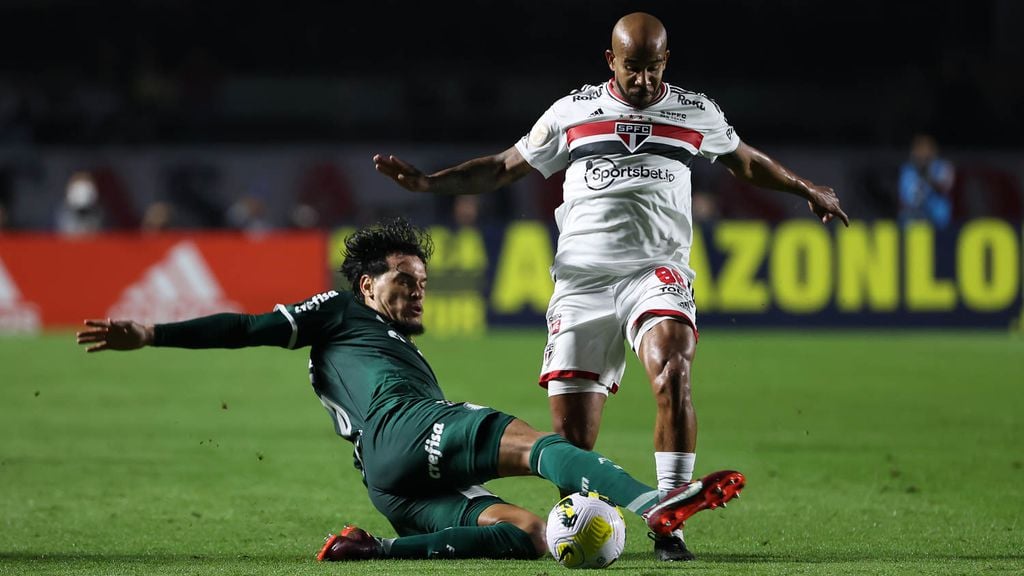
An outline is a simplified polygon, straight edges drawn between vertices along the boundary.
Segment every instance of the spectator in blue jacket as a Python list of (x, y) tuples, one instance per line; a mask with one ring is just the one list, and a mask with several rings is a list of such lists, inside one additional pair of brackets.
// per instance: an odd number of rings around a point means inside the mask
[(953, 165), (950, 161), (939, 156), (937, 143), (930, 134), (916, 134), (912, 140), (909, 157), (901, 166), (899, 178), (900, 221), (902, 225), (910, 221), (928, 221), (937, 229), (943, 229), (949, 226), (952, 216), (952, 190), (955, 172)]

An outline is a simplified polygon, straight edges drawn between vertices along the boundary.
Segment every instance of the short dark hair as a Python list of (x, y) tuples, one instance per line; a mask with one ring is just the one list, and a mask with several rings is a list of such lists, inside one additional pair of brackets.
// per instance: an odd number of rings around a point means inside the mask
[(340, 271), (348, 281), (356, 298), (363, 302), (363, 296), (358, 287), (359, 279), (364, 275), (375, 277), (385, 273), (390, 269), (386, 259), (391, 255), (397, 254), (418, 256), (426, 265), (435, 248), (430, 234), (425, 230), (415, 226), (402, 216), (361, 228), (345, 238), (346, 256), (341, 266)]

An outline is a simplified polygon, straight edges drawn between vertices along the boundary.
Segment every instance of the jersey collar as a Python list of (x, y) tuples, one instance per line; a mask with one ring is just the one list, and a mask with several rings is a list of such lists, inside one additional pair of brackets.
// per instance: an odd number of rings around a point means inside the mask
[[(618, 91), (614, 77), (608, 81), (608, 92), (614, 99), (627, 106), (635, 108), (632, 104), (627, 101)], [(646, 108), (650, 108), (664, 99), (668, 92), (668, 85), (663, 80), (660, 86), (659, 93)]]

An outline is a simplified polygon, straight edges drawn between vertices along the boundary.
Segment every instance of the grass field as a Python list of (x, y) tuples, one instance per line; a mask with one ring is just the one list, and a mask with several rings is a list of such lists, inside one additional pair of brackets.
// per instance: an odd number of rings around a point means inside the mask
[[(701, 559), (691, 564), (655, 563), (640, 519), (629, 516), (626, 553), (609, 571), (650, 576), (665, 574), (1022, 574), (1024, 564), (1024, 339), (1003, 333), (833, 332), (744, 332), (704, 329), (695, 370), (695, 395), (700, 423), (697, 474), (732, 466), (748, 475), (744, 497), (726, 510), (700, 513), (688, 522), (688, 542)], [(392, 561), (327, 566), (311, 560), (326, 533), (352, 520), (385, 537), (394, 532), (372, 508), (351, 462), (351, 447), (337, 437), (307, 381), (305, 352), (274, 349), (227, 351), (152, 350), (86, 355), (67, 333), (34, 338), (0, 338), (0, 574), (503, 574), (551, 575), (565, 571), (547, 557), (536, 561)], [(538, 331), (494, 332), (482, 340), (420, 340), (451, 400), (470, 400), (516, 414), (539, 428), (549, 429), (545, 395), (534, 383), (544, 336)], [(610, 401), (597, 449), (645, 481), (654, 482), (651, 436), (653, 405), (641, 371), (631, 358), (621, 392)], [(495, 493), (545, 516), (558, 491), (539, 478), (516, 478), (489, 483)]]

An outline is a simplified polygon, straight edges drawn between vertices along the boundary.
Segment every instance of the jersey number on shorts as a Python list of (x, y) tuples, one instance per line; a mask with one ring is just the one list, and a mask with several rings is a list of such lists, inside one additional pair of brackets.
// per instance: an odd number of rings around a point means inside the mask
[(658, 268), (653, 272), (661, 282), (665, 284), (682, 284), (685, 286), (686, 282), (685, 278), (675, 269), (663, 266)]

